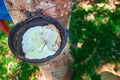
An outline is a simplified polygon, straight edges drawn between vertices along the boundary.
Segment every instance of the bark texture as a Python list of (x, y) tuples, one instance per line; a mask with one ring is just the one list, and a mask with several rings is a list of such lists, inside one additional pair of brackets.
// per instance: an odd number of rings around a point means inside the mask
[[(31, 12), (40, 10), (40, 9), (42, 10), (42, 14), (45, 15), (51, 16), (58, 19), (61, 22), (67, 27), (65, 28), (69, 28), (68, 24), (67, 26), (69, 19), (69, 14), (71, 10), (71, 6), (72, 6), (71, 0), (4, 0), (7, 8), (11, 16), (14, 23), (15, 24), (22, 20), (26, 18), (26, 15), (20, 11), (25, 10), (26, 10)], [(40, 64), (40, 71), (37, 71), (37, 80), (69, 80), (70, 78), (71, 71), (70, 70), (69, 66), (70, 62), (69, 57), (69, 43), (68, 41), (65, 47), (65, 48), (60, 55), (56, 57), (52, 60), (41, 66)]]
[(36, 11), (40, 9), (42, 9), (42, 13), (45, 15), (48, 15), (58, 19), (59, 20), (65, 25), (67, 25), (68, 20), (70, 11), (71, 11), (71, 8), (72, 4), (70, 0), (5, 0), (5, 3), (12, 18), (14, 23), (16, 24), (18, 22), (26, 17), (24, 13), (23, 13), (20, 11), (24, 9), (25, 10), (32, 11)]

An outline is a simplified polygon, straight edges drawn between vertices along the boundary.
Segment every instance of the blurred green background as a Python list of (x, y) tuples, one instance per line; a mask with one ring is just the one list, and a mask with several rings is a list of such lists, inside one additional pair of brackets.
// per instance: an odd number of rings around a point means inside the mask
[[(97, 74), (96, 69), (106, 63), (115, 64), (119, 64), (120, 62), (120, 7), (119, 0), (117, 4), (111, 4), (107, 2), (104, 1), (106, 0), (96, 0), (96, 1), (92, 3), (88, 2), (82, 3), (78, 1), (78, 2), (73, 0), (73, 5), (71, 13), (70, 26), (70, 35), (69, 40), (70, 38), (70, 52), (73, 57), (73, 62), (71, 63), (72, 75), (71, 80), (102, 80), (101, 75)], [(9, 51), (7, 41), (7, 36), (2, 32), (0, 32), (0, 80), (36, 80), (36, 71), (40, 69), (36, 66), (30, 65), (25, 62), (22, 62), (20, 61)], [(11, 26), (9, 21), (8, 23), (11, 29), (12, 25)]]

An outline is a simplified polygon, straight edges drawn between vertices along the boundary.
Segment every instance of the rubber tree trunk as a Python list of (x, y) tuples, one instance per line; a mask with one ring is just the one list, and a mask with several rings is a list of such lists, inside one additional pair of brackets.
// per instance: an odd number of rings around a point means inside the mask
[[(4, 0), (7, 8), (11, 16), (14, 23), (15, 24), (19, 22), (21, 20), (25, 19), (26, 15), (20, 11), (23, 11), (21, 10), (36, 11), (41, 9), (43, 14), (44, 15), (48, 15), (58, 19), (61, 22), (67, 27), (65, 28), (69, 28), (68, 24), (69, 18), (69, 14), (71, 10), (71, 7), (72, 5), (70, 0)], [(37, 80), (69, 80), (71, 71), (70, 70), (69, 66), (70, 62), (69, 57), (69, 43), (68, 41), (65, 47), (65, 48), (60, 55), (56, 57), (52, 60), (41, 66), (40, 67), (40, 71), (37, 72)]]

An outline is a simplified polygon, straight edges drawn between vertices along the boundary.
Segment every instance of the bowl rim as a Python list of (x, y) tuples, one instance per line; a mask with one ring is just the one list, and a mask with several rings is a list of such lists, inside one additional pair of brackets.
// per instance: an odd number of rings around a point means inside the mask
[[(36, 16), (27, 18), (21, 21), (14, 26), (11, 30), (8, 36), (8, 45), (12, 53), (18, 58), (23, 61), (31, 63), (44, 63), (49, 61), (53, 59), (60, 54), (63, 50), (67, 42), (67, 35), (68, 37), (67, 32), (65, 26), (60, 22), (56, 19), (52, 17), (48, 16), (39, 15), (38, 17), (38, 15)], [(20, 25), (25, 23), (31, 20), (33, 20), (37, 18), (42, 18), (49, 21), (52, 20), (52, 22), (53, 22), (57, 24), (59, 24), (59, 26), (62, 31), (62, 32), (56, 27), (60, 32), (60, 35), (61, 33), (65, 35), (61, 35), (63, 38), (61, 39), (61, 43), (60, 48), (55, 52), (56, 53), (45, 58), (39, 59), (30, 59), (26, 58), (23, 56), (18, 55), (19, 52), (18, 52), (13, 48), (12, 43), (13, 40), (12, 40), (14, 36), (13, 36), (17, 31), (15, 30), (19, 27), (18, 26), (20, 27)], [(53, 24), (53, 25), (57, 26), (54, 24)], [(22, 36), (21, 37), (22, 39)]]

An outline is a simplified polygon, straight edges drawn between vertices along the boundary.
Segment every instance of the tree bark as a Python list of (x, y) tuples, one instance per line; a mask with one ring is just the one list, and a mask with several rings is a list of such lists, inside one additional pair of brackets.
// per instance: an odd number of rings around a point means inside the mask
[[(56, 18), (66, 26), (66, 28), (69, 28), (68, 24), (69, 18), (69, 12), (70, 14), (72, 4), (70, 0), (4, 0), (7, 8), (11, 16), (14, 23), (15, 24), (22, 20), (26, 18), (26, 15), (20, 11), (23, 11), (21, 10), (34, 11), (38, 11), (36, 10), (42, 9), (42, 11), (43, 15), (46, 15), (51, 16), (55, 18)], [(37, 72), (37, 80), (69, 80), (70, 78), (71, 71), (70, 70), (69, 63), (70, 65), (69, 54), (69, 43), (68, 41), (64, 49), (60, 55), (56, 57), (52, 60), (48, 62), (47, 63), (47, 64), (40, 66), (40, 71)]]

